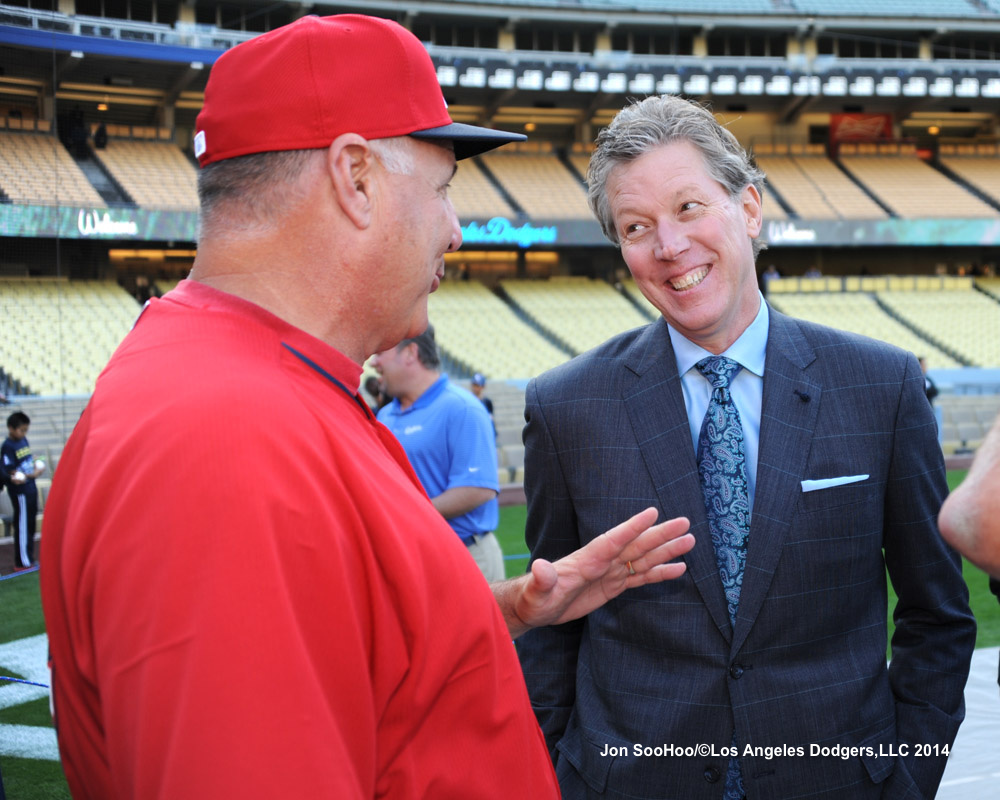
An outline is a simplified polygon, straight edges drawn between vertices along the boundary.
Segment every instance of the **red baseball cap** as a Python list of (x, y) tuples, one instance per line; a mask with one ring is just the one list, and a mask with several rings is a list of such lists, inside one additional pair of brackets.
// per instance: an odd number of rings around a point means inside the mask
[(214, 62), (207, 85), (204, 106), (197, 118), (194, 148), (201, 167), (221, 160), (254, 153), (325, 148), (338, 136), (351, 131), (371, 140), (408, 135), (418, 138), (453, 141), (456, 159), (467, 158), (511, 142), (526, 140), (524, 135), (452, 122), (430, 57), (420, 40), (396, 22), (362, 15), (346, 14), (326, 17), (308, 16), (235, 46)]

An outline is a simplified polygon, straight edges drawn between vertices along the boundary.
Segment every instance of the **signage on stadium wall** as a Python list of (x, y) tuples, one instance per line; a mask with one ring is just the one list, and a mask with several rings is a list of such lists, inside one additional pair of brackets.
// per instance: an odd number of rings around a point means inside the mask
[(942, 219), (821, 220), (768, 221), (763, 232), (763, 237), (770, 246), (836, 246), (841, 247), (866, 246), (1000, 246), (1000, 216), (992, 219)]
[(78, 220), (77, 229), (83, 237), (104, 235), (134, 237), (138, 232), (138, 226), (133, 219), (113, 220), (107, 211), (102, 214), (97, 211), (86, 212), (81, 209), (78, 213)]
[(462, 227), (463, 241), (468, 244), (480, 244), (515, 245), (521, 248), (527, 248), (539, 244), (551, 245), (556, 243), (558, 236), (558, 227), (554, 225), (548, 226), (535, 226), (528, 222), (518, 225), (503, 217), (494, 217), (484, 224), (473, 221)]
[(106, 208), (2, 204), (0, 208), (0, 236), (76, 239), (88, 239), (195, 242), (197, 235), (197, 216), (196, 212), (169, 211), (129, 208)]
[[(766, 221), (762, 236), (772, 247), (931, 246), (1000, 246), (1000, 218), (974, 219), (794, 220)], [(197, 242), (197, 212), (163, 211), (128, 208), (59, 207), (0, 204), (0, 237), (24, 237), (129, 241), (160, 241)], [(492, 245), (500, 247), (612, 247), (604, 237), (596, 221), (573, 219), (537, 219), (538, 224), (495, 217), (485, 222), (463, 219), (462, 232), (465, 245)]]
[(890, 114), (866, 113), (835, 113), (830, 115), (830, 123), (829, 134), (831, 142), (858, 141), (871, 141), (890, 138), (892, 134), (892, 119)]
[(815, 229), (807, 225), (799, 226), (793, 221), (773, 221), (768, 223), (767, 230), (767, 240), (770, 245), (788, 244), (815, 244), (817, 239), (817, 233)]

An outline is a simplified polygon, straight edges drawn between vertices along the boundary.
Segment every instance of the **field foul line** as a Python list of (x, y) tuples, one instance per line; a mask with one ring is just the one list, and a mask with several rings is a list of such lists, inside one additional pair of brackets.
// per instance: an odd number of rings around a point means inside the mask
[[(58, 761), (59, 757), (55, 731), (50, 727), (7, 724), (0, 724), (0, 756), (4, 756)], [(0, 668), (14, 672), (31, 681), (48, 685), (50, 679), (47, 663), (47, 637), (43, 634), (0, 644)], [(9, 708), (50, 696), (47, 688), (18, 683), (4, 682), (0, 687), (0, 709)]]

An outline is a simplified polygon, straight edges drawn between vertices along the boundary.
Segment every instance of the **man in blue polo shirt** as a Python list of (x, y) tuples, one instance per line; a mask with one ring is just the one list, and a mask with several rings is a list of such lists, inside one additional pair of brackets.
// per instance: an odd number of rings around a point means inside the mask
[(387, 393), (395, 399), (379, 411), (377, 418), (389, 428), (401, 443), (432, 503), (460, 537), (489, 582), (505, 578), (502, 551), (493, 532), (498, 522), (498, 483), (496, 449), (492, 423), (484, 405), (468, 391), (451, 383), (441, 369), (432, 325), (425, 332), (373, 357), (372, 364), (382, 376)]

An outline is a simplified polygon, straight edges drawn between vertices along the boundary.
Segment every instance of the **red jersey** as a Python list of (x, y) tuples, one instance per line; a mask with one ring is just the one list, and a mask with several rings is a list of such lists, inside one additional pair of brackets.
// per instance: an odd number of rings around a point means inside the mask
[(53, 670), (53, 694), (61, 755), (71, 791), (76, 798), (394, 798), (558, 798), (555, 774), (530, 706), (512, 643), (491, 592), (465, 548), (426, 498), (396, 441), (355, 396), (361, 368), (334, 349), (248, 302), (187, 280), (148, 307), (109, 363), (61, 458), (46, 509), (41, 581)]

